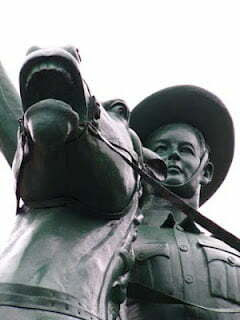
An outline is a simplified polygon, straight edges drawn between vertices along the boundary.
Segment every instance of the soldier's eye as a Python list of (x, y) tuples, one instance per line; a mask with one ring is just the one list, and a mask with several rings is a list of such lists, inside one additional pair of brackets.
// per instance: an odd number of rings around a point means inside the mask
[(163, 152), (166, 152), (168, 148), (167, 145), (163, 144), (161, 145), (160, 145), (156, 148), (155, 152), (161, 152), (159, 153)]
[(189, 146), (183, 146), (180, 148), (180, 152), (183, 153), (190, 154), (194, 155), (195, 154), (193, 149)]

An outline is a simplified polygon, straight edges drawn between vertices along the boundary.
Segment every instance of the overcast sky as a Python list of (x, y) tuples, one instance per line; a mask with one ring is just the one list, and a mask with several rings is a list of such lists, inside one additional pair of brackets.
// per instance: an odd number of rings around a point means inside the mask
[[(4, 1), (1, 5), (0, 34), (1, 34), (0, 59), (14, 84), (18, 89), (18, 73), (27, 50), (31, 45), (46, 46), (54, 46), (72, 44), (78, 47), (82, 58), (82, 73), (96, 96), (101, 100), (118, 97), (126, 100), (131, 108), (148, 95), (158, 90), (172, 85), (189, 84), (200, 86), (216, 94), (227, 106), (232, 116), (235, 125), (236, 141), (235, 157), (229, 174), (219, 191), (202, 207), (200, 211), (240, 237), (239, 201), (240, 159), (240, 58), (239, 34), (240, 26), (238, 0), (165, 0), (147, 1), (123, 0), (119, 1), (109, 0), (79, 0), (57, 1), (53, 0), (31, 1)], [(10, 169), (4, 161), (0, 159), (0, 199), (1, 203), (0, 246), (2, 246), (13, 223), (15, 214), (15, 200)]]

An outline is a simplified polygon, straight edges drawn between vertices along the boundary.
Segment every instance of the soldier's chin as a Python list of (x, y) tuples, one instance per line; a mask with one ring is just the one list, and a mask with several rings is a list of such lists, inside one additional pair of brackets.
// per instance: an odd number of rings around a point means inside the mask
[(185, 180), (184, 182), (183, 176), (182, 178), (181, 175), (167, 175), (167, 177), (165, 181), (163, 182), (167, 185), (178, 186), (184, 184)]
[(178, 176), (168, 176), (166, 180), (165, 180), (163, 184), (172, 192), (176, 194), (178, 196), (182, 198), (188, 199), (192, 198), (195, 193), (195, 190), (192, 185), (191, 182), (186, 182), (185, 180)]
[(174, 193), (178, 196), (185, 199), (190, 199), (194, 196), (195, 192), (195, 191), (192, 187), (192, 186), (187, 183), (186, 184), (172, 185), (165, 185), (170, 191)]

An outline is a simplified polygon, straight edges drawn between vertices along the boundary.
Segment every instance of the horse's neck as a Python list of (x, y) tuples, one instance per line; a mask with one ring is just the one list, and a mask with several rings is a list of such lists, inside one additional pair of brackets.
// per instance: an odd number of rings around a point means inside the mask
[[(80, 212), (75, 208), (63, 208), (35, 209), (19, 216), (17, 223), (8, 247), (4, 253), (0, 262), (0, 282), (11, 282), (43, 287), (65, 292), (77, 297), (81, 303), (86, 308), (99, 313), (99, 305), (106, 305), (98, 302), (106, 297), (114, 281), (121, 276), (123, 261), (118, 260), (121, 247), (129, 248), (132, 238), (128, 235), (132, 233), (134, 228), (132, 222), (137, 209), (137, 202), (135, 198), (129, 208), (129, 213), (119, 220), (111, 221), (98, 217), (88, 217), (86, 213)], [(110, 268), (115, 268), (114, 273)], [(117, 260), (119, 265), (115, 266)]]

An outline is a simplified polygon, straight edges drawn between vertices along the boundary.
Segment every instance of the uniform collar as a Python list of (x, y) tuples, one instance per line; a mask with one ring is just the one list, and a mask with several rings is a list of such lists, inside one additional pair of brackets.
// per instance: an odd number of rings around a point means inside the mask
[(197, 234), (201, 233), (201, 232), (197, 226), (191, 219), (187, 217), (184, 219), (179, 223), (177, 223), (173, 215), (174, 214), (169, 214), (166, 218), (164, 222), (159, 226), (162, 228), (173, 228), (178, 225), (179, 226), (185, 231), (191, 233), (197, 233)]
[(201, 233), (199, 229), (195, 223), (178, 209), (174, 206), (167, 200), (154, 196), (152, 196), (148, 201), (146, 207), (142, 209), (145, 217), (145, 223), (149, 225), (159, 226), (163, 228), (173, 228), (178, 224), (184, 231), (192, 233)]

